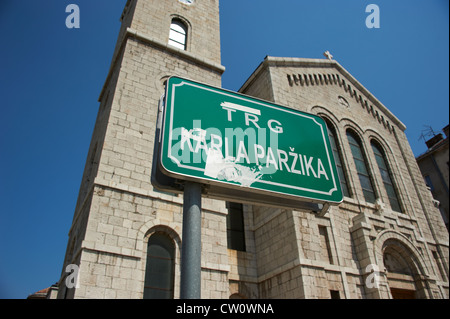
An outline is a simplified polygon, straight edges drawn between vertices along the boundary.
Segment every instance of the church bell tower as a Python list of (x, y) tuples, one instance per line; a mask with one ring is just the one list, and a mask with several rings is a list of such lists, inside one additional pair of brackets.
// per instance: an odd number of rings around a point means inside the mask
[[(59, 285), (58, 298), (179, 298), (181, 233), (182, 225), (182, 196), (156, 190), (151, 183), (152, 167), (158, 111), (166, 80), (171, 76), (179, 76), (221, 87), (221, 76), (225, 69), (221, 64), (220, 47), (219, 0), (128, 0), (121, 17), (121, 27), (109, 72), (99, 98), (100, 105), (83, 175), (68, 241), (67, 249)], [(204, 235), (202, 263), (202, 285), (214, 285), (214, 295), (209, 295), (206, 288), (201, 298), (228, 298), (226, 225), (226, 207), (224, 202), (205, 199), (204, 207), (209, 211), (203, 215)]]

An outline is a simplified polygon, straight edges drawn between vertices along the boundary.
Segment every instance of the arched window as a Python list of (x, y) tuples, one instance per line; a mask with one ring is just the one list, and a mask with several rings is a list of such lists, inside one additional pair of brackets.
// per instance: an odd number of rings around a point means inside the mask
[(342, 158), (341, 153), (339, 149), (336, 137), (334, 128), (329, 121), (325, 120), (328, 130), (328, 134), (332, 149), (340, 181), (341, 188), (344, 196), (350, 197), (350, 195), (347, 180), (342, 163)]
[(351, 150), (354, 160), (360, 182), (363, 192), (365, 200), (370, 203), (375, 203), (375, 195), (371, 179), (369, 173), (367, 165), (363, 151), (360, 140), (356, 136), (354, 133), (347, 129), (347, 136), (350, 146)]
[(389, 199), (392, 210), (399, 212), (401, 211), (400, 203), (398, 199), (398, 195), (393, 183), (392, 176), (388, 167), (385, 155), (381, 147), (376, 143), (372, 140), (371, 144), (381, 176)]
[(187, 39), (187, 28), (186, 26), (181, 20), (177, 19), (173, 19), (170, 28), (169, 41), (169, 45), (173, 46), (182, 50), (186, 50), (187, 46), (186, 47)]
[(174, 264), (175, 246), (173, 240), (163, 233), (155, 233), (150, 238), (148, 242), (147, 257), (144, 290), (144, 299), (172, 299), (174, 296)]

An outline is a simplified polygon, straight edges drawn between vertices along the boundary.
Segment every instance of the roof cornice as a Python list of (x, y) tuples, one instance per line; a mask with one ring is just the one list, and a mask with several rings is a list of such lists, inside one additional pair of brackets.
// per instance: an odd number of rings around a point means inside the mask
[(322, 59), (292, 58), (267, 56), (244, 84), (240, 90), (240, 91), (244, 91), (253, 81), (257, 77), (259, 73), (267, 67), (277, 67), (281, 66), (286, 67), (308, 67), (336, 69), (341, 75), (345, 77), (346, 81), (350, 83), (362, 93), (368, 101), (374, 105), (394, 124), (403, 131), (406, 131), (406, 126), (382, 103), (367, 89), (357, 80), (341, 65), (336, 60)]

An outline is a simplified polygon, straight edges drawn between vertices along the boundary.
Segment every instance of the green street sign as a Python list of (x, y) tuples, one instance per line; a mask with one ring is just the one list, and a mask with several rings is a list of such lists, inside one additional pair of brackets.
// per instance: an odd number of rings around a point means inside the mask
[(171, 77), (167, 82), (165, 106), (163, 116), (159, 165), (163, 174), (178, 179), (194, 181), (224, 190), (229, 189), (236, 194), (238, 190), (242, 197), (271, 198), (280, 202), (280, 197), (309, 202), (336, 204), (342, 202), (343, 197), (325, 122), (318, 116), (291, 109), (247, 96), (177, 77)]

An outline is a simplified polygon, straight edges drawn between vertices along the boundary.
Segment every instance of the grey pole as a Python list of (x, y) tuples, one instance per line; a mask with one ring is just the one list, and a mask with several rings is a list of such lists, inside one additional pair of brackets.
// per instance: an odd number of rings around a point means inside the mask
[(201, 299), (201, 197), (201, 184), (189, 182), (186, 181), (184, 190), (183, 219), (181, 265), (181, 276), (180, 299)]

